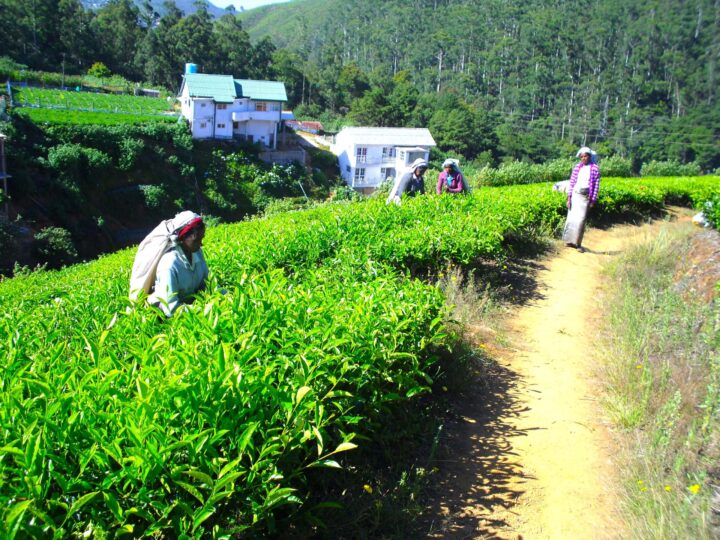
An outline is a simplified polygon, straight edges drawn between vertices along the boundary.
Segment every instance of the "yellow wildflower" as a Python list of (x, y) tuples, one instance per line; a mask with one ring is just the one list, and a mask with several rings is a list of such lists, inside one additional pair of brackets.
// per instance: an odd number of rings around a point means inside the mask
[(670, 492), (672, 488), (670, 487), (672, 486), (666, 485), (665, 484), (664, 488), (666, 492)]
[(694, 484), (690, 486), (689, 485), (688, 489), (691, 493), (696, 494), (700, 491), (701, 487), (699, 484)]
[(365, 491), (370, 494), (372, 494), (373, 493), (373, 489), (370, 485), (366, 484), (363, 487), (364, 491)]

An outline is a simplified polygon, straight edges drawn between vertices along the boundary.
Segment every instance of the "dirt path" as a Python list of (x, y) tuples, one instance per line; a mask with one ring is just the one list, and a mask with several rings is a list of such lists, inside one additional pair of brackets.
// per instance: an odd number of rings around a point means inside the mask
[(439, 517), (429, 526), (431, 538), (609, 539), (626, 537), (617, 518), (617, 470), (613, 463), (614, 447), (598, 400), (599, 390), (594, 374), (594, 361), (590, 356), (597, 319), (596, 293), (602, 265), (629, 246), (657, 233), (664, 221), (641, 226), (623, 225), (606, 230), (587, 230), (584, 254), (564, 247), (540, 262), (528, 303), (513, 312), (507, 326), (509, 343), (488, 347), (489, 356), (497, 360), (491, 374), (479, 376), (477, 384), (483, 386), (466, 392), (456, 421), (448, 425), (444, 440), (447, 459), (440, 463), (440, 484), (431, 514)]

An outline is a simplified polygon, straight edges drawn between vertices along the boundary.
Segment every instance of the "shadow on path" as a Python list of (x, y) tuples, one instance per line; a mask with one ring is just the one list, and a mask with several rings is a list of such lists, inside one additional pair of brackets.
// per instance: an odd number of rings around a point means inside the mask
[(496, 508), (510, 509), (523, 491), (516, 480), (524, 475), (508, 438), (524, 434), (511, 425), (510, 421), (523, 413), (525, 409), (518, 399), (520, 389), (518, 374), (489, 360), (485, 360), (459, 396), (446, 423), (435, 465), (439, 470), (437, 483), (432, 488), (424, 519), (419, 524), (417, 535), (432, 538), (501, 538), (495, 532), (509, 526), (504, 521), (490, 518)]

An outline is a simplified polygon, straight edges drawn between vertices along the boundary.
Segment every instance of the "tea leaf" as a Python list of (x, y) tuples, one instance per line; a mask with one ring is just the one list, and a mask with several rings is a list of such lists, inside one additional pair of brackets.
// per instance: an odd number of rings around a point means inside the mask
[(65, 518), (63, 522), (64, 523), (72, 516), (77, 513), (80, 509), (94, 499), (100, 492), (99, 491), (95, 491), (86, 494), (82, 496), (74, 502), (68, 511)]
[(307, 386), (301, 386), (303, 387), (299, 388), (296, 394), (295, 401), (296, 404), (299, 404), (302, 399), (311, 391), (311, 388)]

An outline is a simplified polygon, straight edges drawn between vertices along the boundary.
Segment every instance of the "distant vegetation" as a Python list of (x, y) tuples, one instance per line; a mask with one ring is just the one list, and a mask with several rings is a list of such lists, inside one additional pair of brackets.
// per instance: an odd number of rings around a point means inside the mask
[[(78, 257), (87, 258), (141, 240), (143, 234), (160, 221), (182, 209), (191, 208), (230, 222), (260, 212), (276, 199), (308, 196), (316, 200), (327, 198), (336, 176), (318, 161), (312, 170), (296, 165), (272, 166), (259, 161), (257, 146), (232, 143), (193, 141), (186, 122), (166, 115), (135, 115), (24, 107), (16, 109), (3, 130), (14, 143), (6, 145), (7, 159), (13, 178), (10, 191), (12, 204), (22, 216), (22, 223), (3, 226), (17, 236), (23, 228), (37, 232), (50, 225), (68, 230)], [(58, 259), (42, 257), (43, 253), (0, 235), (0, 273), (7, 274), (17, 260), (26, 265), (42, 263), (58, 266)]]
[(27, 87), (23, 88), (13, 87), (13, 100), (16, 106), (23, 106), (45, 108), (69, 109), (89, 111), (127, 113), (131, 114), (163, 114), (175, 112), (173, 106), (175, 99), (169, 102), (163, 98), (159, 98), (124, 95), (66, 90), (58, 90)]
[(602, 0), (590, 6), (577, 0), (556, 4), (537, 2), (478, 2), (471, 0), (442, 0), (365, 2), (338, 0), (301, 0), (214, 19), (203, 5), (187, 16), (170, 3), (161, 10), (152, 3), (137, 5), (130, 0), (115, 0), (89, 12), (76, 0), (6, 1), (0, 14), (0, 26), (5, 30), (4, 54), (31, 69), (85, 76), (93, 65), (101, 61), (112, 74), (130, 81), (144, 81), (177, 92), (185, 62), (196, 62), (205, 73), (227, 73), (239, 78), (282, 80), (287, 88), (290, 106), (300, 118), (318, 118), (334, 129), (346, 124), (429, 127), (441, 152), (451, 152), (480, 167), (516, 161), (539, 163), (572, 156), (579, 145), (592, 145), (601, 155), (629, 159), (636, 174), (647, 161), (694, 163), (704, 173), (720, 168), (720, 111), (717, 88), (720, 6), (713, 0), (674, 2)]
[(151, 122), (178, 122), (177, 116), (160, 116), (156, 115), (119, 113), (97, 112), (74, 110), (53, 109), (39, 108), (23, 108), (17, 113), (29, 118), (36, 123), (63, 124), (75, 124), (108, 125), (141, 124)]
[(168, 99), (92, 92), (24, 87), (11, 87), (13, 105), (19, 108), (19, 112), (38, 123), (96, 124), (100, 125), (123, 124), (137, 124), (149, 122), (173, 122), (178, 120), (179, 116), (173, 107), (174, 98), (169, 103)]

